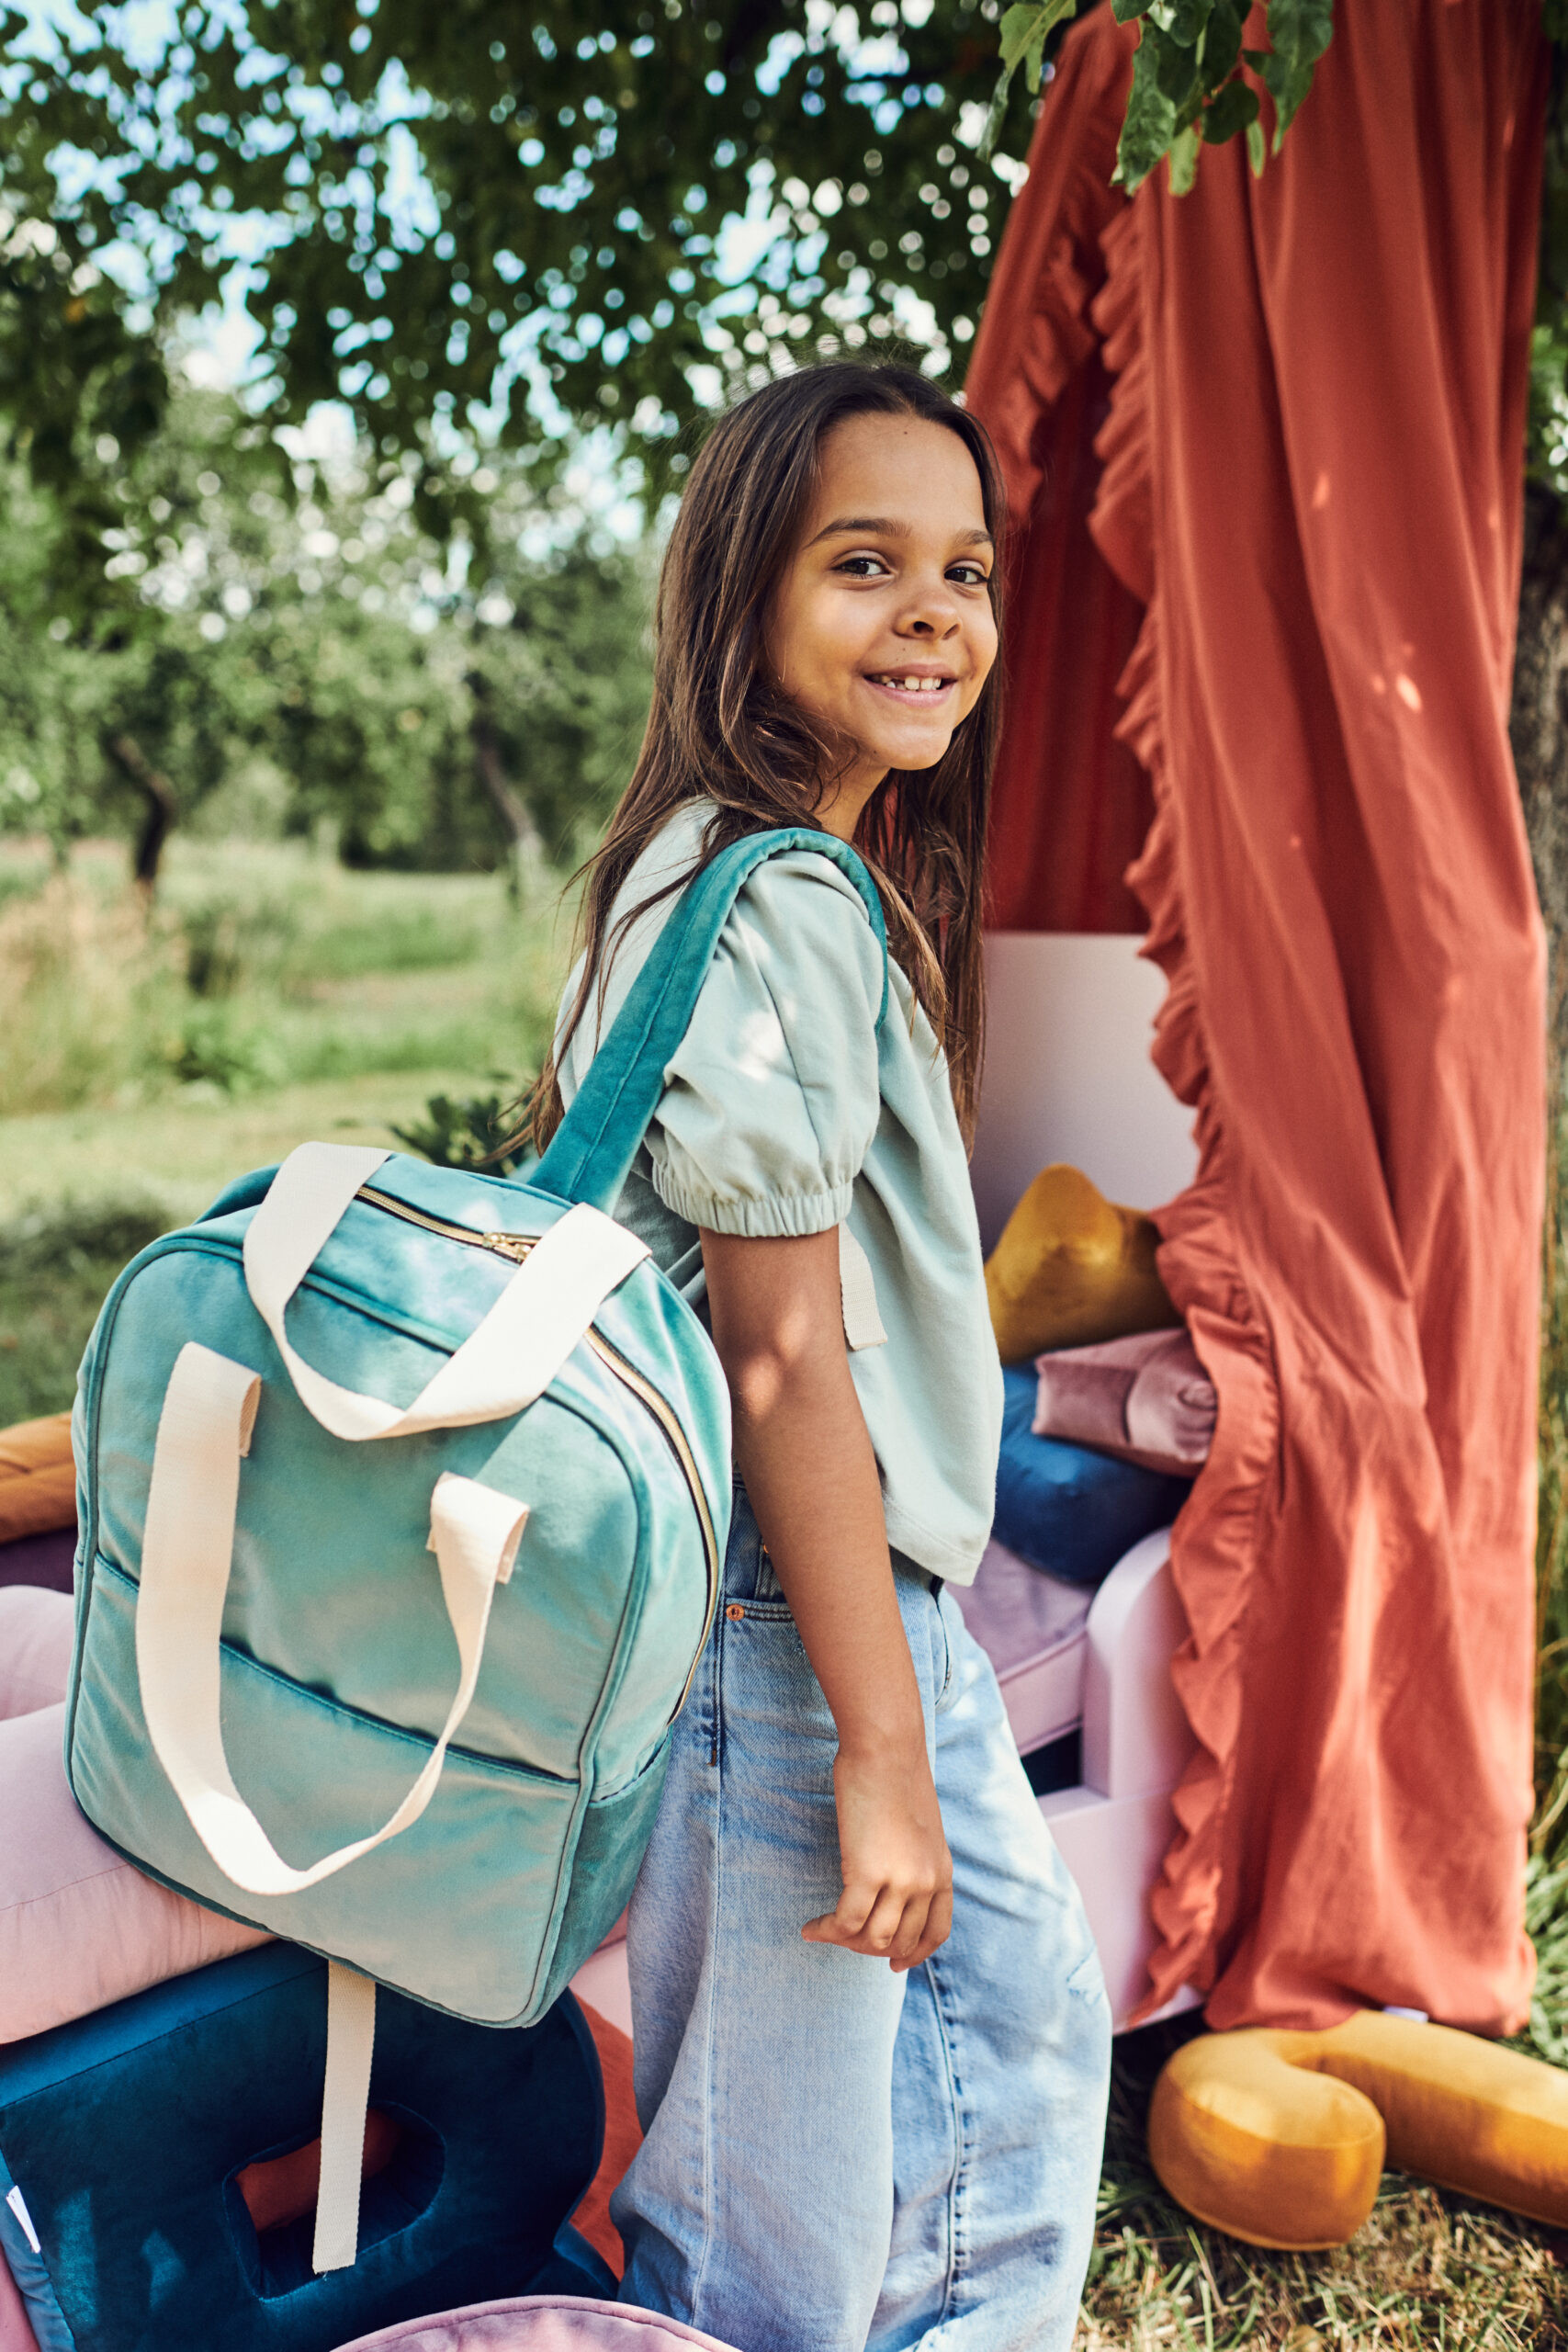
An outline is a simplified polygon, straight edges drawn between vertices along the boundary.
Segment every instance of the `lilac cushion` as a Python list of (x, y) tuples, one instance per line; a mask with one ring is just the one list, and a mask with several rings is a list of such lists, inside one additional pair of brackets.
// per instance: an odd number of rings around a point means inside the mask
[(0, 1721), (44, 1708), (65, 1697), (73, 1635), (73, 1602), (68, 1595), (30, 1586), (0, 1587)]
[(575, 2298), (545, 2296), (486, 2303), (389, 2328), (338, 2347), (338, 2352), (680, 2352), (681, 2347), (699, 2347), (701, 2352), (733, 2352), (716, 2339), (673, 2320), (632, 2307)]
[(75, 1804), (64, 1774), (62, 1703), (0, 1722), (0, 2044), (18, 2041), (87, 2015), (140, 1990), (268, 1939), (260, 1930), (208, 1911), (144, 1875), (98, 1836)]
[(1020, 1754), (1027, 1755), (1072, 1730), (1082, 1719), (1090, 1590), (1040, 1571), (994, 1539), (988, 1544), (970, 1589), (950, 1588), (968, 1631), (990, 1657)]
[(1038, 1385), (1032, 1430), (1035, 1434), (1090, 1447), (1166, 1475), (1192, 1476), (1206, 1461), (1213, 1441), (1217, 1408), (1216, 1394), (1185, 1329), (1143, 1332), (1082, 1348), (1047, 1351), (1035, 1360)]

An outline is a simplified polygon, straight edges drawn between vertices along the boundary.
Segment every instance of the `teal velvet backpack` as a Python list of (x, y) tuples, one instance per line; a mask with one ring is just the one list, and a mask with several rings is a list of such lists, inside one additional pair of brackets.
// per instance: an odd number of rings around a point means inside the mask
[(196, 1899), (348, 1964), (332, 1968), (317, 2268), (352, 2263), (376, 1980), (473, 2021), (525, 2026), (542, 2017), (626, 1905), (657, 1807), (671, 1734), (714, 1618), (732, 1482), (728, 1388), (703, 1323), (611, 1212), (653, 1114), (736, 895), (761, 862), (797, 848), (833, 859), (854, 884), (886, 947), (878, 895), (852, 850), (804, 829), (755, 835), (728, 849), (682, 893), (547, 1154), (524, 1182), (508, 1182), (357, 1147), (312, 1144), (230, 1188), (199, 1221), (143, 1250), (111, 1291), (84, 1357), (74, 1430), (80, 1487), (76, 1641), (66, 1721), (66, 1765), (77, 1802), (103, 1834), (147, 1871)]

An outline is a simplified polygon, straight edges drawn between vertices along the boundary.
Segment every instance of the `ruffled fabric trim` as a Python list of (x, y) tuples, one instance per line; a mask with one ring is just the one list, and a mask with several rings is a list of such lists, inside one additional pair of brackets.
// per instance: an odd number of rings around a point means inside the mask
[(1144, 320), (1144, 209), (1134, 202), (1104, 232), (1107, 279), (1092, 311), (1114, 379), (1111, 413), (1095, 446), (1105, 468), (1090, 527), (1109, 564), (1148, 607), (1135, 649), (1119, 684), (1125, 713), (1117, 732), (1152, 778), (1156, 810), (1148, 839), (1125, 880), (1148, 910), (1149, 929), (1141, 951), (1165, 973), (1168, 991), (1156, 1020), (1153, 1059), (1179, 1100), (1193, 1107), (1200, 1164), (1193, 1184), (1155, 1216), (1161, 1236), (1158, 1268), (1218, 1394), (1214, 1446), (1172, 1533), (1172, 1571), (1190, 1631), (1173, 1665), (1173, 1681), (1199, 1745), (1173, 1801), (1178, 1828), (1150, 1906), (1160, 1941), (1150, 1962), (1151, 1989), (1132, 2021), (1154, 2012), (1186, 1984), (1209, 1993), (1221, 1969), (1224, 1913), (1241, 1731), (1245, 1618), (1277, 1481), (1281, 1407), (1271, 1349), (1238, 1261), (1230, 1214), (1228, 1139), (1215, 1102), (1184, 911), (1179, 825), (1166, 760), (1158, 584), (1154, 575), (1154, 438)]
[[(1011, 211), (987, 297), (987, 319), (1006, 324), (981, 336), (966, 383), (966, 400), (985, 417), (1001, 463), (1015, 522), (1027, 517), (1044, 474), (1036, 428), (1100, 339), (1089, 314), (1101, 275), (1101, 233), (1129, 205), (1124, 193), (1111, 182), (1135, 40), (1116, 28), (1108, 41), (1090, 22), (1063, 43), (1048, 108), (1032, 146), (1030, 162), (1032, 201)], [(1066, 124), (1073, 125), (1072, 136), (1052, 135)]]
[(1143, 853), (1127, 873), (1128, 884), (1149, 910), (1150, 927), (1142, 951), (1167, 977), (1167, 993), (1156, 1020), (1153, 1059), (1178, 1098), (1194, 1108), (1200, 1166), (1192, 1185), (1154, 1216), (1161, 1235), (1158, 1267), (1218, 1396), (1218, 1413), (1213, 1450), (1172, 1531), (1172, 1572), (1190, 1631), (1173, 1665), (1173, 1682), (1199, 1745), (1173, 1800), (1178, 1829), (1150, 1905), (1159, 1942), (1150, 1961), (1151, 1989), (1132, 2021), (1155, 2011), (1186, 1984), (1208, 1994), (1219, 1973), (1243, 1705), (1245, 1619), (1277, 1481), (1280, 1423), (1280, 1392), (1271, 1349), (1238, 1261), (1229, 1212), (1229, 1150), (1214, 1097), (1182, 901), (1177, 821), (1164, 756), (1159, 675), (1159, 609), (1156, 593), (1121, 686), (1128, 707), (1120, 732), (1153, 776), (1156, 814)]

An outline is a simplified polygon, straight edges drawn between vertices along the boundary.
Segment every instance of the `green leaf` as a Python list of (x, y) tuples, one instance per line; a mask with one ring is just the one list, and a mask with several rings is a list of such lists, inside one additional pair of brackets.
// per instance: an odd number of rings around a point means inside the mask
[(1258, 68), (1277, 106), (1273, 148), (1278, 153), (1285, 133), (1311, 85), (1315, 63), (1326, 49), (1332, 35), (1333, 0), (1269, 0), (1266, 21), (1272, 49)]
[(1145, 25), (1134, 58), (1133, 79), (1112, 180), (1133, 191), (1139, 186), (1169, 148), (1177, 128), (1176, 108), (1159, 87), (1155, 48), (1150, 40), (1150, 26)]
[(1249, 161), (1255, 177), (1261, 177), (1266, 166), (1267, 152), (1265, 139), (1260, 121), (1254, 120), (1247, 126), (1247, 140)]
[(1223, 143), (1257, 122), (1259, 113), (1259, 100), (1257, 92), (1238, 78), (1228, 83), (1206, 108), (1201, 120), (1202, 138), (1210, 143)]
[(1172, 143), (1169, 157), (1169, 177), (1172, 194), (1180, 198), (1190, 192), (1196, 179), (1200, 147), (1200, 130), (1195, 123), (1182, 130)]
[(1029, 89), (1037, 92), (1041, 85), (1043, 44), (1057, 23), (1076, 15), (1077, 0), (1016, 0), (1001, 19), (999, 43), (1005, 74), (1010, 74), (1021, 62), (1025, 64)]
[(1182, 107), (1199, 88), (1196, 50), (1179, 43), (1170, 35), (1160, 30), (1152, 20), (1144, 27), (1139, 55), (1146, 46), (1153, 49), (1158, 88), (1178, 110)]
[(1244, 14), (1235, 0), (1217, 0), (1204, 33), (1201, 54), (1202, 76), (1206, 90), (1216, 91), (1233, 73), (1240, 57)]
[(1216, 0), (1168, 0), (1167, 29), (1171, 39), (1183, 48), (1195, 49), (1201, 38)]
[(999, 33), (1002, 71), (991, 100), (978, 149), (982, 162), (990, 156), (1004, 117), (1011, 77), (1021, 62), (1025, 65), (1027, 85), (1032, 93), (1037, 93), (1042, 83), (1044, 43), (1056, 24), (1075, 16), (1078, 0), (1016, 0), (1001, 19)]
[(1125, 23), (1134, 21), (1146, 15), (1153, 0), (1111, 0), (1112, 14), (1118, 22)]

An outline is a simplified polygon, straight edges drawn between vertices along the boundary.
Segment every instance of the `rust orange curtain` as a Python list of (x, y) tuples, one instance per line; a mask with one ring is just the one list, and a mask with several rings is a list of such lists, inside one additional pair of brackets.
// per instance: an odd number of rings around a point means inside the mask
[(1221, 1395), (1216, 1449), (1179, 1523), (1173, 1566), (1192, 1631), (1175, 1674), (1201, 1747), (1176, 1802), (1179, 1830), (1156, 1895), (1153, 2001), (1189, 1981), (1206, 1993), (1211, 2023), (1329, 2024), (1356, 2004), (1401, 2004), (1491, 2033), (1521, 2022), (1534, 1967), (1521, 1917), (1530, 1784), (1535, 1392), (1543, 1156), (1543, 941), (1507, 737), (1544, 83), (1539, 10), (1527, 0), (1338, 0), (1333, 43), (1282, 152), (1254, 182), (1240, 142), (1204, 152), (1195, 191), (1173, 199), (1163, 170), (1129, 203), (1107, 187), (1133, 40), (1101, 6), (1066, 41), (1000, 254), (968, 391), (999, 442), (1019, 533), (1011, 716), (1002, 763), (992, 902), (1003, 928), (1122, 928), (1111, 861), (1154, 819), (1130, 876), (1168, 985), (1156, 1060), (1199, 1120), (1199, 1177), (1160, 1216), (1162, 1269)]

